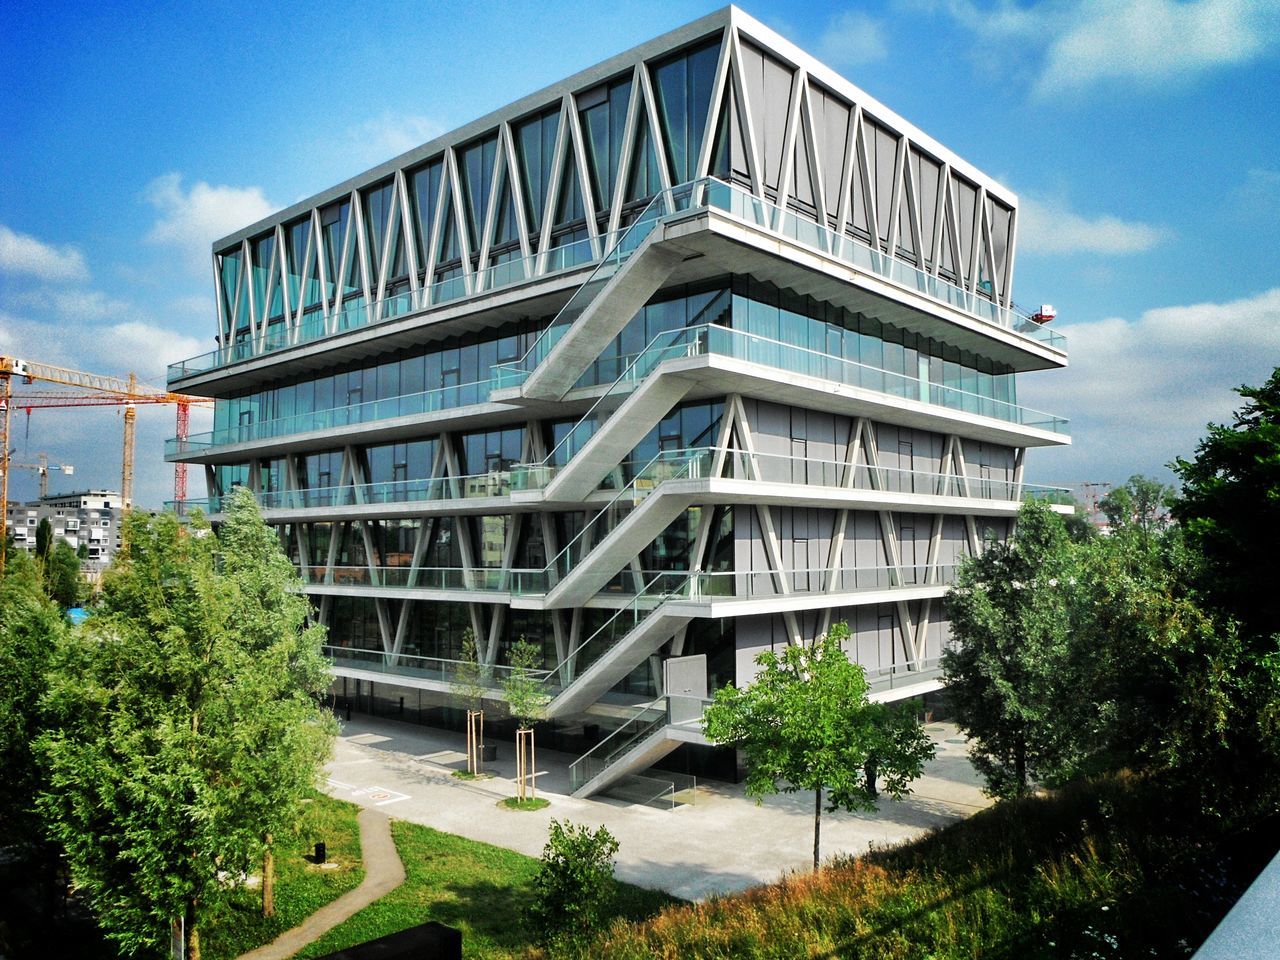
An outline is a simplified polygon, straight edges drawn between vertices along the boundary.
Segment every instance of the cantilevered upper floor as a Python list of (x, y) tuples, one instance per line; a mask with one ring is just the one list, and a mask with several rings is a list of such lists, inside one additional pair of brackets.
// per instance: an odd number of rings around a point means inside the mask
[(218, 318), (217, 349), (170, 367), (172, 387), (217, 396), (326, 365), (526, 318), (552, 318), (637, 221), (664, 221), (664, 236), (686, 252), (673, 283), (736, 270), (795, 290), (797, 263), (811, 278), (811, 292), (867, 314), (997, 360), (1016, 371), (1065, 365), (1064, 340), (1023, 315), (1012, 302), (1018, 200), (1010, 191), (766, 27), (731, 6), (568, 78), (229, 236), (214, 246)]

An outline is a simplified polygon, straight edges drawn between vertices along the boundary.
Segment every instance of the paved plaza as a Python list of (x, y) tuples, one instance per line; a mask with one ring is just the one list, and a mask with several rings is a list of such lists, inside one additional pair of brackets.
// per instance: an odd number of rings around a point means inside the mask
[[(402, 819), (538, 857), (543, 850), (551, 817), (607, 827), (620, 841), (616, 873), (620, 879), (692, 900), (778, 880), (785, 872), (810, 870), (812, 854), (813, 796), (809, 791), (769, 798), (759, 805), (746, 797), (742, 785), (700, 780), (693, 803), (664, 810), (605, 798), (577, 799), (569, 796), (568, 765), (575, 757), (539, 748), (537, 790), (551, 805), (541, 811), (517, 812), (497, 807), (498, 800), (514, 795), (514, 743), (498, 741), (499, 759), (486, 767), (495, 776), (484, 781), (459, 781), (451, 773), (466, 768), (462, 733), (358, 716), (344, 723), (327, 771), (330, 794)], [(967, 759), (965, 742), (951, 724), (931, 723), (925, 728), (939, 749), (909, 798), (899, 803), (883, 798), (878, 811), (870, 814), (823, 813), (822, 856), (864, 853), (869, 847), (895, 844), (970, 815), (989, 804)]]

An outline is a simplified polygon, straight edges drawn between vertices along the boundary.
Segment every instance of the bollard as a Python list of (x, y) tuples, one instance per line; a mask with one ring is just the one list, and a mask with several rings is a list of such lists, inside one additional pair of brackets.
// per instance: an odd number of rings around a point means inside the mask
[(321, 864), (326, 862), (326, 846), (325, 842), (316, 842), (314, 850), (314, 863)]

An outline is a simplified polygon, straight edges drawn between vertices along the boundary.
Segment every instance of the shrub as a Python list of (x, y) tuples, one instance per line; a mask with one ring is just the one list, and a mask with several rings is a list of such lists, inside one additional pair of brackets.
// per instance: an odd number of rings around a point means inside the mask
[(534, 879), (534, 895), (526, 915), (540, 942), (549, 947), (574, 945), (585, 941), (600, 927), (609, 914), (609, 908), (615, 896), (614, 859), (620, 844), (604, 826), (593, 831), (585, 825), (551, 819), (549, 838), (544, 848), (539, 870)]

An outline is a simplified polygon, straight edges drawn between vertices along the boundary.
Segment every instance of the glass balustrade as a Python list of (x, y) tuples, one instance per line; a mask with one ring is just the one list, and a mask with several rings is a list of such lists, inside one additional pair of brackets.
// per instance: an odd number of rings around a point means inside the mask
[(482, 403), (488, 401), (491, 385), (488, 379), (474, 382), (344, 406), (298, 414), (292, 416), (239, 425), (192, 435), (184, 440), (174, 438), (166, 441), (165, 456), (179, 455), (216, 446), (289, 436), (305, 432), (330, 429), (423, 414)]
[(537, 571), (512, 570), (499, 568), (415, 568), (409, 565), (395, 566), (349, 566), (303, 565), (296, 569), (308, 585), (407, 588), (411, 589), (507, 592), (513, 579), (517, 576)]
[(665, 699), (661, 698), (638, 709), (636, 713), (582, 756), (571, 763), (569, 769), (571, 790), (576, 791), (605, 770), (641, 742), (667, 726), (668, 714)]
[[(708, 207), (724, 211), (761, 229), (781, 235), (892, 282), (1063, 352), (1066, 348), (1066, 336), (1012, 310), (860, 242), (750, 194), (740, 188), (711, 178), (684, 184), (657, 194), (628, 228), (596, 241), (607, 251), (592, 273), (522, 359), (497, 366), (498, 386), (512, 386), (521, 383), (548, 354), (568, 326), (580, 316), (626, 260), (664, 219)], [(172, 380), (393, 318), (433, 305), (447, 303), (519, 283), (536, 276), (539, 256), (535, 255), (485, 267), (469, 278), (459, 277), (442, 280), (416, 292), (405, 291), (379, 301), (353, 304), (324, 317), (306, 320), (292, 329), (275, 330), (258, 340), (245, 340), (169, 366), (168, 377)], [(590, 238), (546, 252), (542, 260), (543, 275), (574, 269), (596, 260)]]
[(567, 330), (591, 305), (629, 258), (641, 245), (665, 215), (688, 209), (695, 196), (700, 195), (700, 181), (663, 191), (655, 196), (611, 246), (591, 275), (569, 300), (522, 358), (516, 361), (495, 365), (494, 378), (498, 387), (516, 386), (523, 382), (545, 358)]
[(579, 268), (595, 260), (590, 238), (549, 251), (542, 273), (537, 274), (537, 255), (496, 264), (477, 271), (472, 277), (470, 288), (464, 276), (437, 281), (416, 292), (405, 291), (368, 304), (361, 302), (333, 311), (329, 316), (310, 314), (293, 328), (274, 329), (259, 341), (245, 340), (169, 365), (167, 378), (171, 381), (291, 347), (317, 341), (339, 333), (394, 319), (431, 306), (449, 303), (520, 283), (537, 275), (541, 277)]
[[(1070, 491), (1066, 488), (1025, 483), (990, 476), (959, 477), (939, 472), (848, 464), (840, 461), (775, 454), (727, 451), (720, 478), (783, 484), (948, 497), (962, 497), (1014, 502), (1027, 498), (1071, 505)], [(522, 470), (496, 471), (453, 478), (434, 478), (263, 492), (256, 495), (263, 510), (339, 507), (508, 496), (519, 480), (530, 486), (530, 467), (524, 464)], [(619, 508), (637, 502), (668, 480), (710, 477), (716, 451), (709, 447), (664, 451), (646, 461), (624, 461), (601, 482), (600, 489), (620, 491), (602, 510), (607, 526), (596, 527), (590, 539), (598, 542), (621, 518)], [(183, 516), (197, 509), (207, 514), (221, 512), (221, 496), (165, 502), (166, 507)]]
[[(395, 676), (410, 677), (454, 683), (469, 676), (474, 667), (473, 662), (406, 654), (394, 654), (372, 649), (327, 645), (321, 648), (336, 666), (384, 673)], [(504, 680), (512, 674), (514, 668), (504, 665), (481, 665), (478, 679), (483, 686), (499, 688)], [(544, 680), (550, 672), (546, 670), (532, 670), (526, 672), (536, 680)]]

